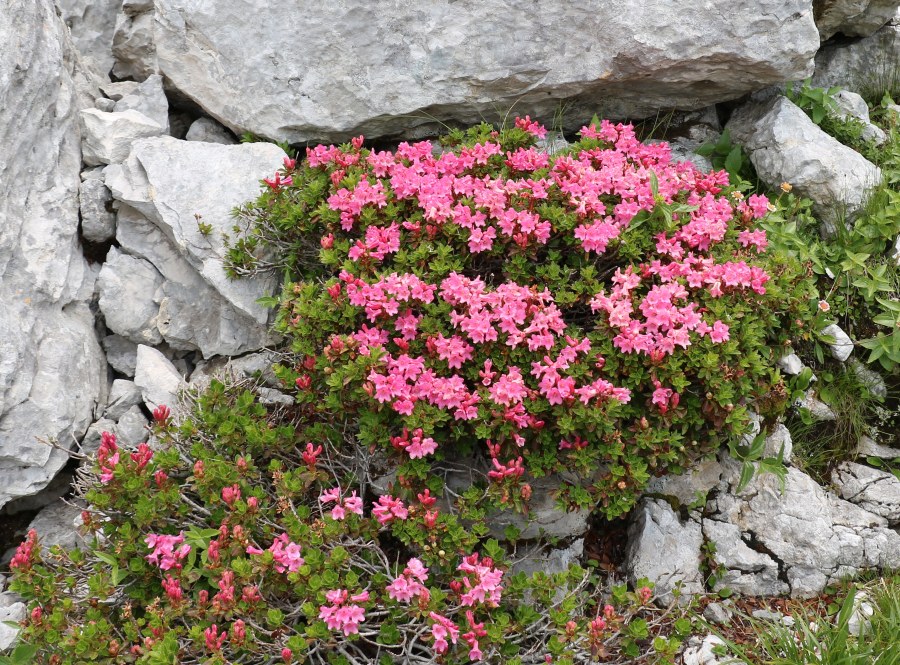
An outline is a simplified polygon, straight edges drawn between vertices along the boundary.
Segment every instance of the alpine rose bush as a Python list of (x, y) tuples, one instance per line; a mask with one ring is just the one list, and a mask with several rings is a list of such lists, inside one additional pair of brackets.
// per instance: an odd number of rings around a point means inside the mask
[(253, 270), (259, 256), (280, 255), (290, 280), (281, 297), (277, 328), (290, 340), (294, 358), (281, 366), (279, 376), (297, 390), (297, 403), (308, 419), (326, 424), (329, 441), (380, 450), (398, 466), (400, 478), (421, 483), (446, 461), (474, 466), (491, 485), (490, 499), (497, 505), (520, 508), (531, 491), (529, 479), (561, 471), (573, 472), (584, 482), (563, 487), (558, 498), (565, 507), (600, 508), (611, 518), (625, 513), (652, 474), (680, 471), (692, 459), (715, 450), (747, 428), (749, 404), (771, 417), (785, 408), (786, 390), (772, 363), (793, 335), (802, 335), (813, 295), (809, 280), (788, 257), (767, 254), (766, 233), (755, 225), (770, 210), (767, 198), (730, 189), (726, 172), (702, 173), (687, 162), (672, 162), (667, 144), (641, 144), (631, 126), (597, 121), (581, 129), (579, 141), (553, 157), (533, 145), (547, 131), (529, 119), (499, 133), (486, 125), (433, 142), (403, 143), (393, 152), (364, 149), (362, 136), (347, 145), (309, 148), (305, 164), (290, 160), (260, 199), (240, 212), (251, 233), (231, 249), (235, 272)]

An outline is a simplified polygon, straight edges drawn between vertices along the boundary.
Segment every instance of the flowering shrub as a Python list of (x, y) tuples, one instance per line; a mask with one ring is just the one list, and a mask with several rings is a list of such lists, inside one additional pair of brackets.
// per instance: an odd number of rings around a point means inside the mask
[(546, 131), (527, 117), (501, 133), (484, 126), (446, 138), (442, 149), (428, 141), (401, 145), (394, 153), (364, 149), (361, 136), (347, 145), (309, 148), (305, 164), (290, 159), (259, 200), (241, 211), (251, 233), (230, 251), (235, 272), (253, 270), (259, 256), (280, 255), (290, 276), (281, 299), (277, 327), (291, 342), (294, 359), (280, 368), (281, 379), (296, 388), (298, 406), (331, 443), (380, 450), (398, 464), (401, 484), (427, 483), (435, 464), (461, 460), (481, 471), (494, 502), (518, 507), (531, 493), (530, 479), (563, 470), (574, 471), (585, 482), (564, 487), (559, 498), (566, 506), (599, 507), (610, 517), (625, 513), (652, 474), (680, 471), (689, 460), (713, 450), (745, 429), (750, 402), (770, 417), (784, 409), (787, 391), (773, 367), (773, 357), (810, 316), (811, 283), (787, 257), (768, 254), (766, 233), (755, 225), (770, 209), (766, 198), (730, 189), (726, 172), (701, 173), (688, 163), (672, 163), (666, 144), (643, 145), (630, 126), (596, 122), (582, 129), (579, 142), (553, 157), (533, 146)]
[(80, 472), (79, 488), (91, 507), (82, 514), (87, 547), (70, 551), (43, 548), (33, 531), (14, 555), (12, 587), (30, 603), (21, 638), (37, 652), (37, 662), (59, 665), (70, 663), (202, 663), (213, 665), (232, 663), (583, 663), (597, 656), (616, 663), (644, 653), (668, 659), (679, 647), (678, 637), (649, 639), (650, 633), (669, 632), (680, 612), (652, 607), (650, 589), (604, 588), (596, 574), (574, 565), (568, 572), (529, 578), (511, 569), (508, 557), (496, 541), (479, 539), (454, 511), (441, 507), (427, 489), (408, 498), (363, 496), (338, 485), (345, 460), (333, 445), (297, 447), (295, 424), (275, 424), (278, 415), (261, 406), (250, 392), (216, 383), (198, 399), (195, 415), (176, 427), (171, 419), (157, 420), (151, 451), (134, 461), (109, 434), (104, 438), (108, 456)]

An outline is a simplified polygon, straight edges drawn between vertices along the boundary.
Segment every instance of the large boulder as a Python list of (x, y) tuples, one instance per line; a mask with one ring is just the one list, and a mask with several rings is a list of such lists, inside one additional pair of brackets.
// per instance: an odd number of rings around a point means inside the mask
[(900, 3), (896, 0), (814, 0), (815, 20), (823, 41), (838, 33), (848, 37), (863, 37), (871, 35), (888, 22), (895, 14)]
[(17, 497), (33, 495), (44, 488), (69, 459), (66, 451), (90, 426), (95, 408), (105, 400), (106, 368), (93, 326), (93, 317), (84, 303), (91, 296), (96, 275), (81, 255), (77, 239), (81, 158), (77, 111), (82, 101), (78, 57), (51, 0), (9, 0), (0, 14), (0, 40), (5, 52), (0, 61), (0, 98), (8, 102), (0, 105), (0, 329), (0, 506)]
[[(269, 311), (256, 301), (276, 287), (272, 276), (229, 280), (224, 271), (224, 233), (233, 234), (232, 208), (259, 195), (259, 180), (272, 174), (282, 163), (284, 152), (274, 144), (260, 143), (231, 146), (181, 141), (168, 137), (136, 141), (126, 162), (106, 168), (106, 183), (119, 203), (116, 237), (122, 254), (112, 253), (112, 265), (105, 266), (101, 286), (101, 307), (107, 312), (125, 291), (137, 295), (130, 308), (140, 308), (141, 317), (119, 316), (110, 327), (115, 333), (136, 343), (156, 343), (157, 335), (176, 350), (199, 350), (205, 358), (214, 355), (236, 355), (261, 348), (269, 341), (267, 326)], [(148, 267), (143, 272), (127, 267), (132, 264)]]
[(469, 124), (527, 112), (549, 121), (564, 100), (579, 121), (594, 114), (631, 118), (651, 115), (661, 108), (696, 109), (741, 95), (765, 85), (804, 78), (812, 73), (812, 60), (820, 41), (810, 0), (765, 0), (737, 5), (731, 0), (710, 0), (700, 9), (694, 0), (647, 1), (623, 6), (602, 0), (544, 2), (539, 10), (528, 0), (408, 3), (322, 2), (310, 0), (276, 3), (259, 0), (156, 0), (131, 4), (121, 14), (114, 45), (117, 75), (141, 77), (157, 71), (171, 85), (231, 129), (289, 141), (342, 140), (359, 133), (376, 136), (406, 133), (450, 119)]
[(815, 56), (815, 71), (812, 81), (813, 86), (824, 87), (838, 86), (864, 95), (869, 94), (879, 95), (897, 84), (897, 64), (900, 60), (900, 19), (896, 14), (889, 22), (870, 36), (849, 42), (841, 41), (825, 45)]
[(108, 75), (113, 66), (112, 44), (115, 31), (117, 13), (123, 0), (55, 0), (62, 18), (71, 31), (73, 42), (87, 64), (104, 77)]
[(881, 181), (881, 171), (858, 153), (830, 136), (813, 123), (804, 111), (783, 96), (775, 96), (767, 100), (749, 102), (736, 111), (727, 125), (733, 140), (745, 149), (760, 178), (773, 189), (785, 182), (791, 183), (798, 194), (813, 200), (813, 210), (823, 221), (826, 231), (833, 232), (837, 223), (851, 221), (862, 211), (869, 194)]

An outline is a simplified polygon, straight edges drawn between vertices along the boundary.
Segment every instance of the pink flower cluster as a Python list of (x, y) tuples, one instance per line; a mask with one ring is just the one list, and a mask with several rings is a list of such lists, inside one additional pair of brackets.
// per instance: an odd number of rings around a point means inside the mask
[(326, 598), (329, 604), (320, 606), (319, 618), (325, 621), (329, 630), (341, 630), (345, 636), (359, 633), (359, 624), (365, 620), (365, 609), (358, 604), (369, 601), (369, 593), (365, 591), (351, 596), (347, 590), (341, 589), (327, 591)]
[(410, 459), (420, 459), (432, 454), (437, 450), (437, 444), (432, 437), (423, 437), (423, 432), (421, 428), (416, 429), (410, 434), (409, 430), (404, 428), (402, 435), (391, 438), (391, 442), (394, 447), (403, 450), (409, 455)]
[(457, 625), (449, 619), (435, 612), (430, 612), (429, 616), (434, 622), (431, 631), (434, 642), (432, 647), (437, 655), (446, 653), (449, 649), (450, 643), (456, 644), (458, 640), (460, 631)]
[(408, 510), (400, 499), (397, 499), (389, 495), (381, 495), (378, 500), (377, 503), (373, 504), (372, 515), (378, 520), (379, 524), (384, 525), (396, 519), (405, 520), (408, 518)]
[(429, 596), (428, 589), (423, 585), (428, 578), (428, 570), (418, 558), (411, 558), (408, 562), (403, 574), (397, 577), (386, 587), (389, 597), (399, 602), (410, 603), (414, 598), (421, 597), (427, 602)]
[(460, 601), (463, 606), (473, 606), (477, 604), (485, 604), (491, 607), (497, 607), (501, 598), (503, 574), (504, 572), (495, 568), (492, 560), (488, 556), (481, 560), (477, 552), (464, 558), (457, 568), (458, 571), (466, 574), (462, 581), (463, 586), (466, 590), (462, 595)]
[(341, 500), (341, 491), (339, 487), (335, 487), (324, 492), (319, 496), (319, 501), (325, 505), (334, 502), (335, 504), (331, 511), (331, 518), (337, 521), (344, 520), (349, 513), (353, 513), (359, 515), (363, 515), (363, 502), (361, 498), (357, 496), (357, 492), (353, 490), (350, 496)]
[(181, 563), (193, 548), (188, 544), (184, 543), (184, 537), (183, 532), (177, 536), (161, 534), (148, 534), (144, 540), (147, 546), (153, 552), (145, 557), (149, 562), (157, 566), (162, 570), (168, 570), (174, 568), (182, 568)]
[(101, 471), (100, 478), (101, 482), (105, 484), (112, 480), (114, 471), (120, 460), (118, 448), (116, 441), (116, 435), (108, 432), (102, 432), (100, 446), (98, 450), (97, 456)]

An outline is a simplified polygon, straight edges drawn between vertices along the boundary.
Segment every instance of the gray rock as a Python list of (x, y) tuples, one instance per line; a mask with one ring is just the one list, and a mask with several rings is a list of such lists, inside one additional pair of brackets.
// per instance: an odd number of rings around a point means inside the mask
[(168, 117), (169, 105), (163, 87), (162, 77), (156, 74), (148, 77), (131, 92), (122, 96), (115, 104), (115, 111), (120, 112), (131, 110), (138, 111), (162, 127), (166, 134), (169, 130), (169, 121)]
[(126, 376), (133, 377), (135, 372), (137, 353), (137, 345), (133, 342), (129, 341), (118, 335), (109, 335), (102, 339), (101, 343), (106, 354), (107, 361), (112, 368)]
[[(221, 0), (156, 0), (146, 13), (121, 14), (114, 42), (117, 77), (162, 73), (171, 85), (229, 128), (287, 141), (342, 140), (360, 133), (370, 136), (415, 132), (449, 119), (468, 124), (501, 119), (510, 108), (550, 120), (562, 100), (571, 101), (571, 117), (580, 120), (591, 115), (645, 117), (665, 108), (699, 109), (770, 84), (807, 77), (820, 39), (809, 0), (761, 0), (751, 5), (736, 5), (729, 0), (714, 0), (700, 12), (692, 0), (645, 3), (622, 12), (620, 6), (593, 0), (587, 3), (553, 2), (534, 13), (532, 3), (524, 1), (395, 4), (388, 13), (367, 3), (265, 3), (259, 0), (222, 4)], [(519, 46), (511, 50), (499, 34)]]
[(859, 441), (856, 453), (857, 457), (874, 457), (882, 459), (900, 459), (900, 449), (887, 446), (878, 443), (868, 436), (862, 436)]
[(714, 602), (708, 605), (704, 610), (703, 615), (704, 618), (711, 623), (726, 626), (731, 624), (733, 613), (722, 604)]
[(117, 422), (131, 407), (140, 405), (143, 401), (141, 391), (134, 382), (122, 379), (115, 379), (112, 384), (109, 395), (109, 401), (104, 412), (104, 417)]
[(788, 592), (789, 586), (779, 578), (779, 566), (771, 556), (753, 550), (743, 541), (740, 529), (735, 524), (707, 519), (703, 519), (703, 533), (707, 541), (715, 545), (714, 560), (726, 571), (718, 577), (713, 589), (717, 591), (724, 588), (746, 595), (778, 595)]
[(839, 42), (823, 46), (817, 54), (815, 60), (816, 66), (812, 81), (813, 85), (819, 87), (841, 87), (862, 94), (876, 94), (880, 95), (896, 81), (896, 64), (900, 59), (900, 25), (896, 19), (893, 19), (870, 36), (849, 42)]
[(862, 210), (869, 194), (881, 181), (881, 171), (858, 153), (834, 139), (816, 126), (804, 112), (785, 97), (779, 96), (764, 102), (751, 102), (736, 110), (727, 126), (734, 141), (743, 146), (761, 179), (773, 188), (784, 182), (791, 182), (796, 193), (813, 200), (813, 208), (827, 229), (834, 229), (838, 222), (851, 222)]
[(886, 133), (870, 121), (868, 106), (864, 99), (856, 93), (845, 90), (841, 90), (834, 95), (835, 103), (838, 109), (837, 117), (844, 120), (854, 119), (860, 122), (863, 126), (861, 137), (864, 141), (872, 142), (876, 145), (882, 145), (887, 138)]
[(139, 444), (147, 441), (148, 437), (147, 427), (149, 423), (139, 406), (133, 406), (119, 419), (115, 427), (115, 431), (118, 441), (124, 446), (128, 448), (136, 448)]
[(832, 409), (828, 405), (816, 398), (813, 390), (808, 390), (803, 397), (795, 402), (795, 406), (799, 408), (804, 408), (808, 410), (813, 420), (820, 421), (833, 421), (838, 418)]
[(109, 99), (105, 98), (97, 98), (94, 102), (94, 108), (104, 112), (111, 112), (115, 110), (115, 102)]
[(135, 93), (141, 84), (136, 81), (118, 81), (120, 82), (105, 83), (100, 85), (100, 89), (110, 100), (119, 101), (124, 97)]
[(871, 369), (857, 359), (851, 359), (848, 364), (862, 384), (875, 396), (885, 400), (888, 394), (887, 387), (883, 378), (877, 371)]
[(128, 205), (121, 204), (117, 221), (117, 239), (123, 252), (151, 263), (166, 279), (153, 298), (158, 298), (159, 310), (155, 326), (171, 348), (188, 351), (199, 350), (204, 357), (239, 354), (265, 346), (271, 342), (267, 327), (239, 310), (203, 278), (159, 227)]
[(192, 141), (232, 145), (237, 143), (236, 139), (219, 123), (209, 118), (199, 118), (191, 124), (185, 136), (185, 140)]
[(846, 361), (853, 352), (853, 343), (850, 337), (836, 324), (832, 324), (822, 329), (822, 334), (835, 338), (834, 343), (828, 345), (833, 357), (842, 362)]
[(117, 13), (121, 4), (120, 0), (56, 0), (61, 17), (69, 28), (76, 48), (87, 63), (102, 76), (106, 78), (113, 66), (112, 45)]
[(897, 10), (898, 4), (897, 0), (821, 0), (815, 4), (816, 10), (816, 23), (821, 35), (822, 42), (839, 33), (851, 37), (865, 37), (871, 35), (888, 22), (894, 15)]
[(80, 517), (83, 506), (71, 505), (62, 500), (58, 501), (42, 509), (35, 517), (29, 525), (29, 529), (33, 529), (37, 532), (40, 545), (44, 548), (49, 548), (57, 544), (65, 550), (71, 550), (78, 546), (83, 546), (85, 541), (77, 532), (76, 522), (81, 525)]
[(571, 565), (579, 563), (584, 551), (584, 538), (578, 538), (566, 547), (554, 548), (538, 545), (532, 545), (517, 549), (510, 571), (513, 575), (522, 572), (529, 576), (539, 572), (549, 575), (567, 572)]
[(900, 534), (889, 528), (887, 520), (826, 492), (807, 475), (794, 468), (787, 468), (783, 490), (779, 479), (772, 474), (757, 474), (738, 496), (734, 492), (740, 473), (740, 464), (729, 463), (719, 493), (707, 507), (711, 520), (731, 523), (754, 544), (754, 551), (763, 552), (779, 565), (779, 579), (787, 581), (792, 596), (808, 597), (820, 593), (825, 586), (846, 576), (867, 569), (896, 568), (900, 562)]
[(694, 464), (686, 473), (678, 475), (672, 474), (651, 478), (644, 491), (645, 495), (665, 497), (671, 499), (677, 500), (678, 504), (685, 507), (700, 503), (705, 504), (708, 493), (718, 485), (723, 470), (720, 462), (716, 459), (706, 459)]
[(80, 112), (83, 132), (83, 158), (85, 163), (89, 165), (109, 164), (122, 162), (128, 155), (132, 145), (138, 139), (156, 136), (163, 134), (164, 128), (147, 116), (137, 111), (132, 110), (121, 112), (108, 113), (95, 109), (85, 109)]
[(98, 280), (99, 306), (104, 315), (107, 327), (113, 332), (134, 343), (156, 345), (162, 341), (162, 336), (157, 327), (159, 305), (156, 299), (157, 290), (163, 285), (163, 277), (148, 261), (125, 254), (113, 247), (109, 251)]
[(10, 602), (5, 599), (8, 597), (14, 597), (13, 594), (2, 593), (0, 597), (4, 597), (2, 602), (0, 602), (0, 651), (4, 651), (13, 648), (21, 628), (11, 627), (7, 622), (17, 623), (24, 620), (26, 616), (26, 605), (22, 602)]
[(145, 345), (137, 345), (137, 358), (134, 382), (141, 389), (144, 402), (151, 411), (160, 405), (168, 405), (174, 413), (178, 404), (177, 394), (184, 386), (183, 379), (174, 366), (160, 351)]
[(864, 590), (859, 592), (854, 596), (853, 603), (853, 609), (847, 624), (848, 632), (852, 635), (857, 637), (864, 631), (868, 630), (871, 626), (871, 618), (875, 613), (875, 608), (870, 601), (868, 594)]
[(487, 520), (493, 536), (502, 540), (506, 539), (505, 531), (509, 525), (519, 530), (519, 539), (526, 540), (541, 538), (572, 539), (582, 537), (587, 531), (591, 511), (586, 509), (578, 509), (571, 511), (560, 510), (554, 498), (554, 493), (563, 485), (576, 483), (580, 480), (573, 474), (553, 474), (548, 476), (530, 481), (533, 490), (533, 494), (529, 504), (529, 512), (526, 516), (515, 510), (495, 511), (489, 514)]
[(782, 459), (786, 464), (791, 462), (793, 446), (792, 439), (789, 429), (779, 422), (768, 435), (765, 442), (764, 457), (777, 457), (781, 453)]
[(673, 602), (675, 587), (680, 587), (685, 597), (704, 591), (703, 576), (700, 570), (700, 550), (703, 539), (700, 524), (692, 518), (683, 523), (667, 502), (661, 500), (643, 498), (635, 511), (628, 533), (628, 545), (625, 557), (625, 566), (629, 580), (633, 583), (645, 577), (655, 584), (655, 592), (662, 605)]
[[(274, 277), (248, 278), (234, 281), (227, 278), (223, 269), (224, 245), (222, 233), (233, 233), (232, 208), (259, 195), (259, 179), (270, 176), (282, 163), (284, 152), (274, 144), (260, 143), (226, 146), (203, 143), (179, 141), (169, 136), (136, 141), (127, 160), (122, 166), (111, 166), (106, 171), (106, 183), (116, 199), (134, 208), (158, 226), (184, 259), (237, 310), (263, 326), (267, 324), (269, 311), (255, 301), (275, 289)], [(216, 164), (216, 178), (209, 177), (209, 167)], [(209, 225), (211, 232), (203, 233), (198, 222)]]
[(275, 389), (264, 387), (259, 387), (257, 391), (261, 405), (274, 406), (278, 405), (289, 406), (296, 403), (295, 398)]
[(102, 434), (105, 432), (115, 434), (116, 422), (107, 418), (102, 418), (91, 425), (88, 429), (80, 444), (79, 452), (84, 455), (93, 455), (98, 451), (101, 441)]
[(710, 634), (701, 639), (697, 636), (691, 637), (682, 655), (682, 665), (743, 665), (742, 662), (730, 656), (719, 656), (717, 652), (725, 649), (725, 641), (714, 635)]
[(804, 367), (802, 360), (795, 353), (791, 353), (784, 356), (778, 360), (778, 368), (784, 373), (791, 376), (795, 376), (800, 374)]
[(792, 617), (784, 615), (780, 612), (763, 609), (759, 609), (752, 612), (752, 616), (757, 619), (781, 624), (789, 627), (794, 625), (795, 621)]
[(842, 498), (870, 512), (885, 518), (891, 526), (900, 525), (900, 480), (890, 472), (851, 462), (843, 462), (832, 472), (832, 481)]
[(2, 510), (2, 515), (13, 515), (24, 512), (34, 512), (54, 503), (61, 498), (69, 493), (72, 489), (73, 475), (64, 469), (55, 476), (45, 487), (35, 494), (16, 499), (6, 504)]
[(115, 237), (116, 214), (111, 210), (112, 195), (101, 179), (89, 178), (82, 182), (80, 192), (80, 207), (83, 238), (91, 242), (104, 243)]

